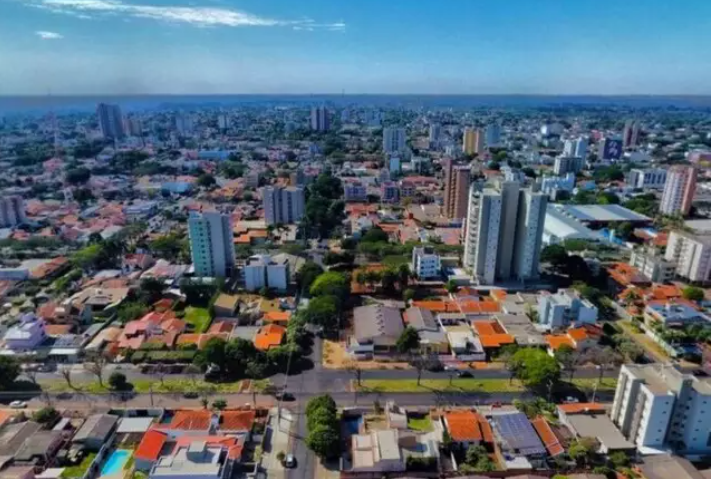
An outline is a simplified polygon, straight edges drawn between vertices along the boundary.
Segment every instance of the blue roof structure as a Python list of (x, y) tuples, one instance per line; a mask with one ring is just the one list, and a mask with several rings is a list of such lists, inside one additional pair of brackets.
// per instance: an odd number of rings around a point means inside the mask
[(511, 449), (518, 453), (526, 456), (539, 455), (546, 455), (546, 450), (535, 430), (533, 426), (525, 414), (518, 412), (495, 414), (491, 415), (495, 432)]

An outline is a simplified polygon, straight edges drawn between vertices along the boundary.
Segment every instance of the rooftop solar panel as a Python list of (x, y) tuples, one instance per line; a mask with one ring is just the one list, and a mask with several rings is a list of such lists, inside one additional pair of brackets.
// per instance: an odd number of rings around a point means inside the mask
[(545, 447), (543, 445), (531, 423), (525, 414), (521, 413), (508, 413), (506, 414), (498, 414), (492, 416), (495, 428), (503, 440), (508, 444), (510, 448), (524, 455), (542, 455), (546, 453)]

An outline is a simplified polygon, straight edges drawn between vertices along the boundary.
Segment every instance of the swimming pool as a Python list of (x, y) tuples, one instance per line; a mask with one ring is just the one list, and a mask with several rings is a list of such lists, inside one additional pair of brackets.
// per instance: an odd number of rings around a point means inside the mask
[(131, 455), (132, 451), (128, 450), (118, 449), (112, 452), (112, 453), (104, 464), (101, 470), (100, 476), (107, 476), (111, 475), (116, 474), (122, 471), (128, 459)]
[(363, 421), (363, 416), (349, 416), (342, 419), (344, 426), (346, 434), (352, 435), (359, 434), (361, 425)]

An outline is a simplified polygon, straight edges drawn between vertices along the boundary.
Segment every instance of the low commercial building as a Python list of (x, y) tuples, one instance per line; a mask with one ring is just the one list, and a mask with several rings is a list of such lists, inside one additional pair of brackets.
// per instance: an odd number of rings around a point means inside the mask
[(349, 348), (350, 352), (358, 358), (365, 357), (370, 357), (375, 354), (387, 354), (393, 352), (397, 341), (404, 329), (400, 311), (398, 308), (389, 307), (380, 305), (354, 307), (354, 334), (351, 338)]
[(608, 454), (618, 451), (629, 453), (634, 451), (636, 446), (625, 438), (606, 414), (605, 409), (602, 404), (594, 403), (576, 403), (557, 406), (557, 415), (562, 424), (566, 426), (576, 438), (588, 437), (596, 439), (599, 445), (598, 452), (602, 454)]

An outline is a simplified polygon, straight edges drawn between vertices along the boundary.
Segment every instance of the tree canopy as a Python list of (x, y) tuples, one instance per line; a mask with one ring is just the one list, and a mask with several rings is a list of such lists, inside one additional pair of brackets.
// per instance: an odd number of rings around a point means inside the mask
[(545, 387), (558, 381), (560, 374), (560, 367), (556, 359), (547, 354), (545, 351), (537, 348), (521, 348), (509, 358), (507, 365), (512, 374), (528, 387), (534, 389)]
[(419, 347), (420, 343), (418, 332), (412, 327), (408, 325), (403, 331), (399, 337), (396, 342), (396, 348), (398, 352), (403, 354), (415, 350)]

